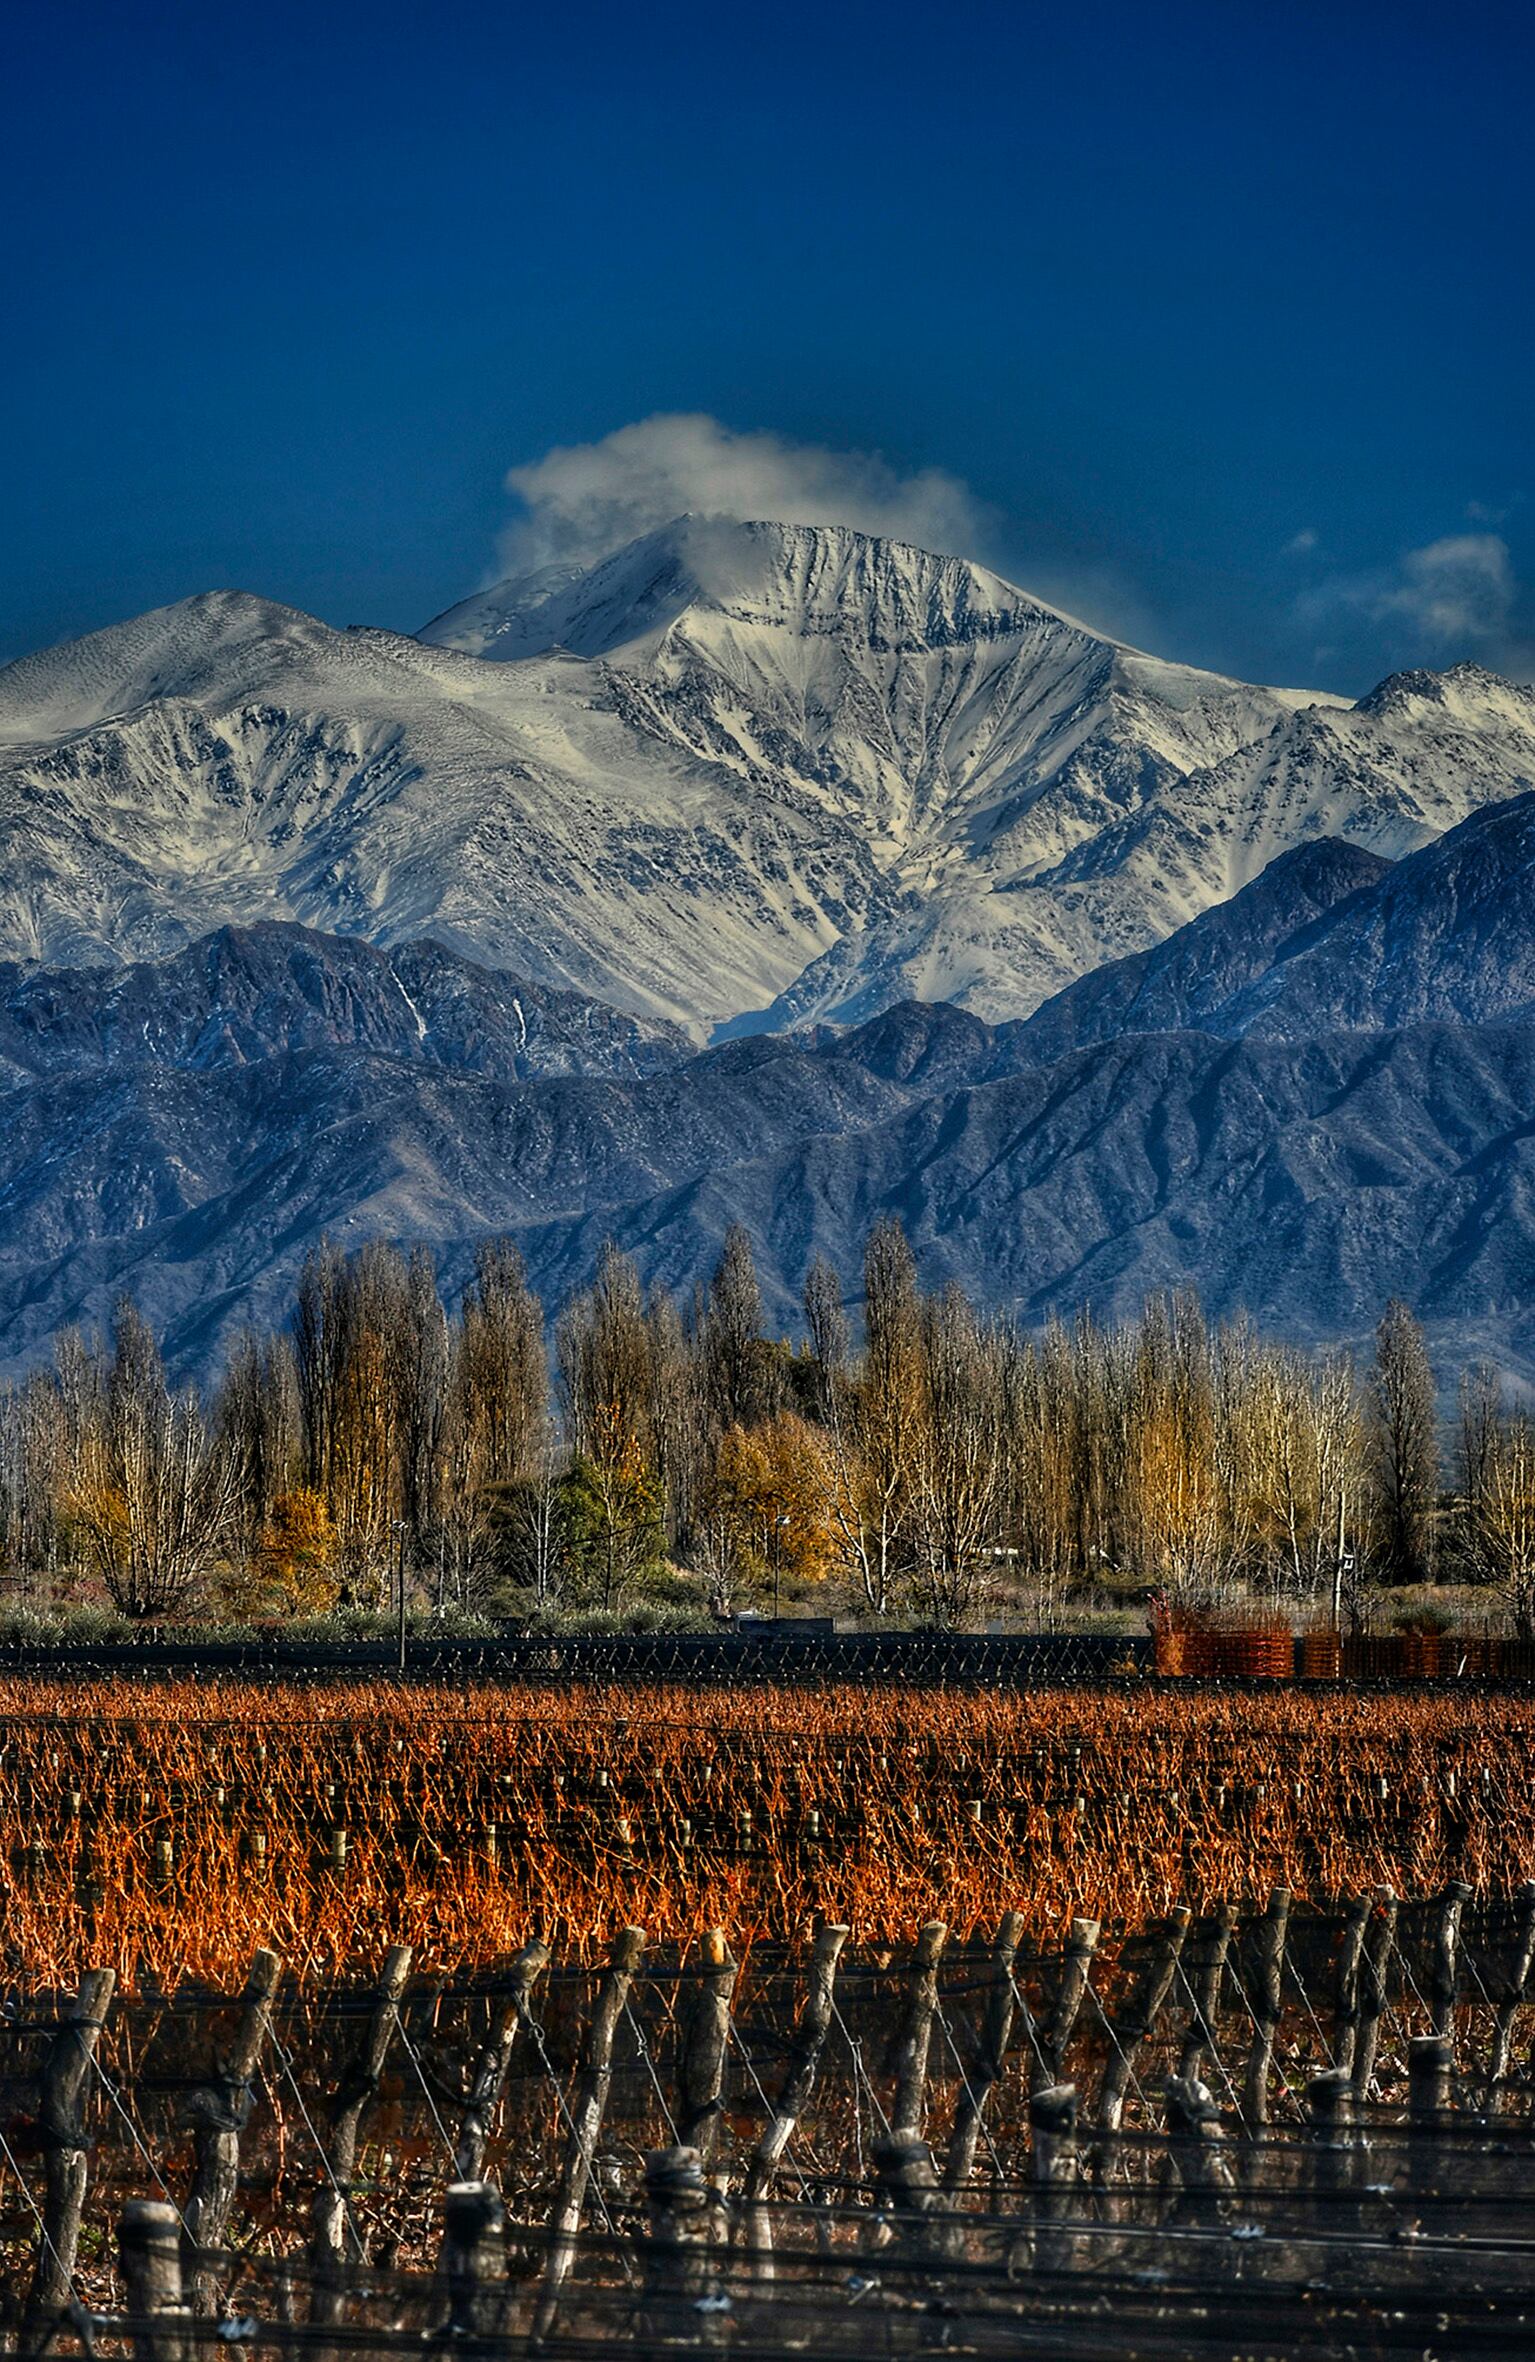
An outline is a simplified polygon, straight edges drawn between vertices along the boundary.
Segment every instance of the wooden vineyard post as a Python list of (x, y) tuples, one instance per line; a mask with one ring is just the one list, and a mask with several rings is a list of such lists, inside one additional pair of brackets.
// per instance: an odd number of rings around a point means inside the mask
[(1444, 2129), (1452, 2104), (1454, 2066), (1452, 2042), (1446, 2037), (1431, 2035), (1410, 2038), (1409, 2047), (1409, 2115), (1412, 2128), (1437, 2137)]
[(1390, 1887), (1380, 1889), (1367, 1937), (1360, 1982), (1358, 2034), (1351, 2074), (1359, 2100), (1367, 2100), (1375, 2068), (1381, 2024), (1387, 2004), (1390, 1966), (1395, 1949), (1399, 1906)]
[(221, 2277), (216, 2251), (221, 2247), (238, 2187), (240, 2134), (250, 2114), (252, 2087), (269, 2030), (273, 2000), (284, 1966), (276, 1952), (263, 1948), (255, 1952), (245, 1988), (233, 2050), (212, 2083), (195, 2094), (194, 2170), (184, 2218), (187, 2243), (194, 2252), (193, 2299), (204, 2310), (215, 2304)]
[(1176, 2223), (1212, 2224), (1218, 2219), (1232, 2181), (1222, 2153), (1218, 2106), (1208, 2087), (1196, 2077), (1171, 2076), (1165, 2084), (1168, 2148), (1181, 2190), (1168, 2219)]
[(1445, 1890), (1436, 1926), (1431, 1985), (1432, 2025), (1434, 2034), (1444, 2038), (1451, 2037), (1458, 1991), (1462, 1916), (1473, 1889), (1461, 1881), (1452, 1881)]
[(446, 2191), (441, 2266), (448, 2296), (448, 2333), (456, 2352), (470, 2356), (493, 2354), (504, 2322), (507, 2294), (507, 2269), (504, 2240), (505, 2218), (500, 2192), (485, 2181), (455, 2181)]
[(747, 2235), (760, 2277), (772, 2277), (772, 2230), (769, 2200), (778, 2171), (796, 2124), (811, 2098), (822, 2053), (833, 2021), (835, 1976), (839, 1960), (850, 1931), (846, 1925), (825, 1925), (816, 1933), (808, 1975), (806, 1995), (795, 2032), (786, 2074), (771, 2116), (754, 2149), (746, 2173), (743, 2195)]
[(700, 2343), (701, 2320), (698, 2307), (710, 2288), (711, 2270), (708, 2216), (710, 2197), (701, 2157), (695, 2146), (679, 2143), (649, 2154), (645, 2168), (648, 2229), (645, 2282), (640, 2313), (641, 2335), (664, 2344)]
[(135, 2362), (184, 2362), (189, 2342), (190, 2315), (183, 2298), (180, 2219), (174, 2206), (164, 2201), (135, 2200), (126, 2205), (118, 2224), (118, 2256), (126, 2294), (126, 2309)]
[(1028, 2108), (1031, 2133), (1031, 2176), (1037, 2225), (1034, 2260), (1040, 2270), (1065, 2270), (1075, 2259), (1074, 2242), (1060, 2230), (1061, 2217), (1071, 2211), (1077, 2164), (1076, 2151), (1078, 2097), (1075, 2085), (1065, 2082), (1032, 2091)]
[(550, 2240), (534, 2327), (535, 2339), (546, 2339), (555, 2322), (561, 2288), (575, 2258), (582, 2214), (610, 2086), (614, 2040), (646, 1942), (643, 1929), (623, 1928), (616, 1938), (588, 2034), (578, 2090), (570, 2116), (566, 2155), (550, 2224)]
[(103, 1968), (84, 1971), (74, 2000), (63, 2013), (42, 2069), (39, 2130), (44, 2152), (46, 2183), (43, 2223), (44, 2235), (31, 2295), (30, 2310), (35, 2321), (58, 2312), (71, 2298), (87, 2180), (85, 2113), (97, 2045), (116, 1987), (115, 1971)]
[(490, 2036), (475, 2062), (463, 2106), (455, 2149), (455, 2179), (464, 2185), (480, 2181), (493, 2116), (504, 2089), (518, 2029), (527, 2016), (533, 1986), (549, 1966), (550, 1951), (540, 1939), (531, 1940), (510, 1964), (507, 1991), (498, 2010)]
[(1250, 2000), (1253, 2028), (1244, 2078), (1242, 2112), (1247, 2128), (1257, 2130), (1269, 2121), (1269, 2086), (1275, 2040), (1282, 2012), (1283, 1973), (1292, 1896), (1288, 1889), (1272, 1888), (1264, 1914), (1256, 1926), (1254, 1973)]
[(1427, 2193), (1437, 2183), (1444, 2141), (1449, 2130), (1454, 2070), (1453, 2044), (1447, 2036), (1433, 2034), (1410, 2039), (1408, 2050), (1409, 2114), (1409, 2183), (1416, 2193)]
[(1518, 2011), (1524, 2004), (1531, 1974), (1535, 1964), (1535, 1881), (1527, 1881), (1520, 1890), (1518, 1930), (1509, 1977), (1497, 2004), (1488, 2074), (1487, 2105), (1490, 2113), (1501, 2113)]
[(992, 2092), (1002, 2076), (1020, 2000), (1013, 1969), (1025, 1922), (1023, 1914), (1008, 1911), (1001, 1920), (991, 1947), (989, 1980), (978, 2060), (958, 2098), (946, 2162), (943, 2186), (952, 2193), (964, 2186), (972, 2171), (983, 2119)]
[[(1191, 1916), (1186, 1905), (1175, 1907), (1125, 2008), (1108, 2021), (1110, 2047), (1100, 2086), (1097, 2113), (1097, 2131), (1111, 2141), (1122, 2123), (1125, 2098), (1133, 2075), (1135, 2053), (1152, 2032), (1165, 2005), (1175, 1979)], [(1097, 2160), (1101, 2171), (1104, 2160), (1102, 2149)]]
[(948, 1932), (946, 1923), (931, 1920), (921, 1927), (913, 1957), (906, 2017), (898, 2045), (896, 2087), (890, 2126), (892, 2141), (907, 2136), (922, 2139), (928, 2062), (933, 2020), (938, 2005), (938, 1971)]
[(1192, 1944), (1187, 1974), (1191, 2010), (1179, 2061), (1178, 2076), (1186, 2082), (1197, 2082), (1206, 2063), (1218, 2057), (1216, 2037), (1221, 1991), (1235, 1924), (1235, 1912), (1230, 1904), (1222, 1904)]
[(705, 1934), (697, 1985), (684, 2015), (675, 2146), (697, 2151), (706, 2170), (711, 2163), (717, 2146), (724, 2070), (730, 2035), (730, 2013), (738, 1966), (730, 1956), (724, 1931), (716, 1927)]
[(1344, 1919), (1336, 1971), (1334, 2065), (1353, 2075), (1361, 2011), (1360, 1973), (1371, 1910), (1370, 1901), (1366, 1897), (1350, 1904)]
[(312, 2255), (315, 2277), (312, 2317), (317, 2323), (334, 2324), (345, 2296), (343, 2260), (348, 2211), (363, 2115), (377, 2093), (388, 2048), (397, 2024), (397, 2010), (411, 1971), (413, 1952), (409, 1946), (395, 1946), (385, 1956), (375, 2007), (363, 2040), (340, 2080), (328, 2151), (314, 2201)]
[(1101, 1931), (1101, 1922), (1077, 1916), (1071, 1922), (1058, 1985), (1048, 2018), (1040, 2027), (1031, 2072), (1031, 2086), (1039, 2090), (1061, 2081), (1069, 2046), (1086, 1993)]
[(1354, 2130), (1355, 2091), (1349, 2070), (1334, 2068), (1311, 2078), (1306, 2087), (1305, 2100), (1311, 2147), (1310, 2180), (1312, 2191), (1320, 2198), (1336, 2198), (1353, 2189), (1357, 2148)]
[(941, 2263), (958, 2255), (963, 2233), (940, 2186), (931, 2151), (919, 2134), (892, 2129), (872, 2150), (881, 2213), (887, 2225), (895, 2259), (923, 2266)]

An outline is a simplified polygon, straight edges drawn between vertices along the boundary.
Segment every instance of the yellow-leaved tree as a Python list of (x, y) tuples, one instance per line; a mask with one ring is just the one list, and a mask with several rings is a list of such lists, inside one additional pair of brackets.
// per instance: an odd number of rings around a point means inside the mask
[(829, 1572), (837, 1553), (833, 1506), (834, 1478), (825, 1434), (794, 1413), (785, 1411), (756, 1426), (731, 1425), (720, 1440), (702, 1528), (704, 1558), (717, 1610), (726, 1611), (743, 1580), (772, 1590), (776, 1607), (783, 1583), (819, 1582)]
[(326, 1614), (335, 1606), (339, 1593), (335, 1531), (324, 1495), (313, 1488), (301, 1487), (279, 1494), (258, 1540), (258, 1563), (265, 1583), (289, 1612), (298, 1615)]

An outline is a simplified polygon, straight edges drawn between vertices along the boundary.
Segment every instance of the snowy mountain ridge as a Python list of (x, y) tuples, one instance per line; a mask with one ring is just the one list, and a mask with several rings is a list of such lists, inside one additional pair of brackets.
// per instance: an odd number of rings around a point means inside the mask
[(222, 926), (284, 920), (394, 946), (428, 934), (455, 954), (685, 1027), (693, 1034), (856, 1018), (907, 997), (954, 1000), (992, 1019), (1017, 1017), (1101, 962), (1146, 948), (1237, 891), (1289, 847), (1331, 834), (1395, 860), (1489, 803), (1535, 788), (1535, 694), (1472, 667), (1396, 676), (1358, 702), (1246, 685), (1128, 650), (979, 567), (841, 529), (679, 520), (584, 569), (556, 568), (464, 601), (414, 639), (371, 629), (337, 631), (294, 610), (230, 591), (187, 601), (0, 670), (0, 959), (67, 966), (161, 957)]

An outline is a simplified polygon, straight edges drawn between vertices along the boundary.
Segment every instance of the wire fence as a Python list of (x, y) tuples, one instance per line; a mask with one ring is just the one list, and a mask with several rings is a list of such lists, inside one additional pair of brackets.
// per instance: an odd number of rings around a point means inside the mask
[[(1138, 1679), (1152, 1668), (1152, 1644), (1146, 1637), (1060, 1634), (966, 1635), (917, 1631), (841, 1633), (806, 1625), (756, 1632), (534, 1636), (514, 1631), (493, 1639), (408, 1636), (402, 1668), (406, 1678), (585, 1683), (778, 1684), (897, 1680), (913, 1685), (1027, 1686)], [(178, 1638), (172, 1630), (148, 1630), (129, 1641), (74, 1643), (17, 1635), (0, 1644), (0, 1669), (108, 1676), (137, 1673), (361, 1677), (401, 1672), (401, 1648), (392, 1640), (321, 1644), (270, 1635), (224, 1639)]]
[(1204, 1628), (1143, 1634), (1029, 1633), (958, 1634), (916, 1630), (840, 1632), (804, 1621), (756, 1630), (541, 1636), (513, 1630), (492, 1638), (408, 1634), (403, 1647), (395, 1640), (319, 1643), (274, 1632), (225, 1638), (179, 1637), (173, 1628), (148, 1628), (131, 1639), (76, 1642), (15, 1633), (0, 1643), (0, 1670), (80, 1676), (263, 1677), (282, 1680), (395, 1677), (430, 1683), (455, 1680), (589, 1684), (783, 1685), (899, 1682), (908, 1686), (1026, 1688), (1066, 1685), (1110, 1686), (1152, 1678), (1229, 1686), (1295, 1681), (1374, 1687), (1425, 1684), (1535, 1689), (1535, 1639), (1405, 1633), (1340, 1636), (1330, 1632)]
[(143, 2362), (180, 2362), (200, 2342), (388, 2352), (441, 2339), (480, 2355), (701, 2347), (738, 2353), (1445, 2354), (1527, 2351), (1535, 2303), (1535, 2213), (1530, 2200), (1535, 1892), (1486, 1897), (1457, 1886), (1403, 1900), (1383, 1890), (1322, 1911), (1276, 1895), (1130, 1931), (1079, 1919), (1061, 1945), (1024, 1946), (1011, 1918), (987, 1941), (951, 1945), (937, 1922), (911, 1943), (856, 1944), (825, 1928), (798, 1954), (760, 1950), (740, 1968), (718, 1942), (647, 1956), (634, 1930), (597, 1966), (551, 1958), (536, 1944), (485, 1976), (324, 1987), (258, 1952), (242, 1992), (48, 1991), (15, 1977), (0, 1998), (0, 2336), (6, 2352), (85, 2351), (130, 2331)]

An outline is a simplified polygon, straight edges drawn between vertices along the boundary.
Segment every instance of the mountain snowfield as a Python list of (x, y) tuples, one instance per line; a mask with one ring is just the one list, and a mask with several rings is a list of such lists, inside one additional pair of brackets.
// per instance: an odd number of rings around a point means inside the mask
[(585, 569), (556, 568), (468, 599), (415, 637), (342, 629), (241, 593), (211, 593), (11, 665), (0, 687), (0, 1370), (31, 1367), (65, 1325), (102, 1323), (126, 1290), (163, 1332), (178, 1370), (214, 1368), (244, 1321), (283, 1318), (303, 1256), (322, 1238), (428, 1243), (451, 1293), (488, 1232), (511, 1236), (551, 1306), (589, 1278), (606, 1238), (633, 1252), (645, 1278), (688, 1292), (705, 1281), (732, 1221), (752, 1234), (772, 1319), (787, 1327), (815, 1254), (853, 1274), (870, 1223), (897, 1213), (929, 1278), (1023, 1316), (1132, 1313), (1150, 1289), (1193, 1282), (1216, 1315), (1249, 1315), (1304, 1342), (1364, 1340), (1393, 1291), (1413, 1301), (1450, 1370), (1482, 1352), (1535, 1382), (1535, 693), (1472, 666), (1395, 675), (1357, 703), (1229, 681), (1128, 650), (978, 567), (843, 530), (680, 520)]
[(1394, 677), (1359, 703), (1233, 682), (1122, 648), (977, 566), (839, 529), (679, 520), (584, 570), (556, 569), (476, 596), (411, 638), (370, 629), (339, 630), (242, 593), (209, 593), (0, 671), (0, 959), (59, 967), (159, 958), (218, 928), (277, 919), (393, 947), (428, 935), (458, 956), (686, 1028), (691, 1036), (863, 1017), (906, 997), (953, 1000), (993, 1021), (1018, 1017), (1101, 962), (1145, 949), (1239, 890), (1288, 848), (1331, 835), (1395, 860), (1487, 804), (1535, 787), (1535, 695), (1472, 667)]

